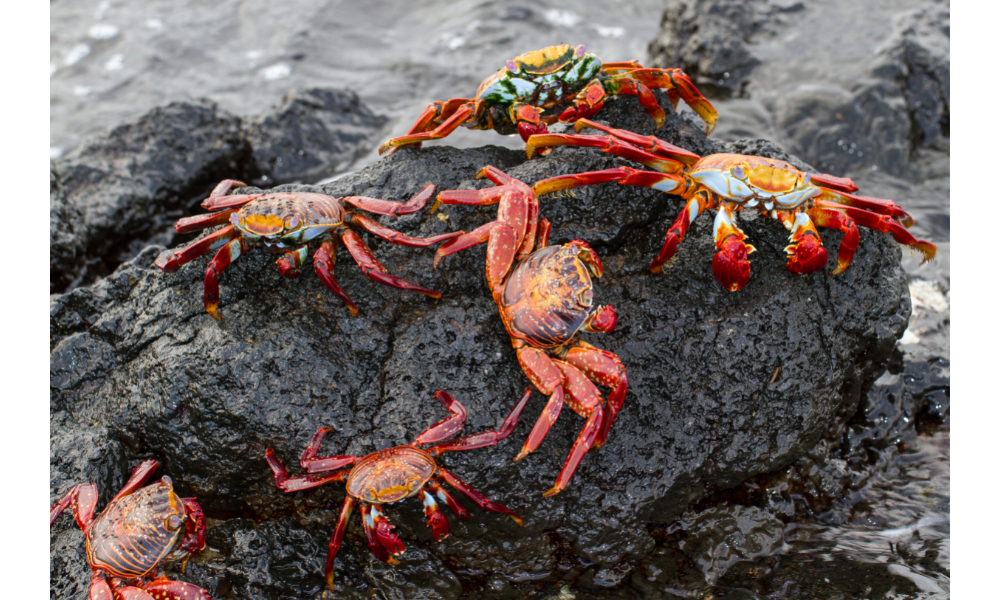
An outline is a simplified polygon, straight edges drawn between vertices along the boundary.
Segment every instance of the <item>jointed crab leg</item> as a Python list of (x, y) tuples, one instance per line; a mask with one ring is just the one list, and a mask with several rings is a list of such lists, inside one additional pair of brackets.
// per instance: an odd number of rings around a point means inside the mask
[(325, 240), (314, 254), (313, 259), (313, 264), (314, 270), (321, 281), (329, 290), (342, 299), (352, 316), (356, 317), (359, 312), (352, 300), (343, 292), (333, 275), (335, 263), (335, 243), (331, 240)]
[(425, 515), (428, 519), (427, 526), (432, 530), (432, 534), (435, 540), (439, 542), (443, 540), (449, 535), (450, 529), (447, 519), (438, 506), (432, 494), (421, 488), (418, 492), (418, 497), (424, 505), (424, 509)]
[(246, 248), (242, 239), (235, 239), (222, 247), (207, 267), (204, 283), (204, 301), (205, 309), (215, 320), (221, 320), (221, 315), (216, 314), (218, 310), (219, 294), (218, 277), (220, 273), (239, 257)]
[(442, 443), (426, 450), (434, 456), (438, 456), (444, 452), (468, 450), (491, 446), (508, 437), (514, 430), (521, 414), (531, 396), (530, 386), (515, 405), (498, 430), (482, 432)]
[(351, 456), (341, 455), (316, 458), (317, 453), (323, 442), (325, 435), (332, 428), (320, 428), (313, 435), (309, 443), (300, 458), (300, 466), (308, 473), (317, 473), (337, 470), (355, 463), (358, 458)]
[(399, 277), (392, 275), (381, 265), (361, 238), (353, 230), (347, 229), (340, 236), (350, 254), (366, 276), (379, 283), (400, 289), (418, 292), (436, 298), (441, 298), (441, 293), (410, 283)]
[(493, 502), (448, 471), (438, 465), (435, 477), (447, 483), (468, 497), (479, 506), (483, 509), (507, 515), (520, 526), (523, 526), (523, 519), (518, 515), (504, 506)]
[(583, 341), (577, 341), (575, 346), (567, 351), (562, 358), (566, 363), (578, 369), (591, 381), (612, 389), (612, 393), (609, 395), (602, 425), (594, 444), (595, 449), (602, 446), (606, 441), (610, 427), (623, 404), (628, 386), (626, 373), (623, 365), (615, 354), (595, 347)]
[(415, 213), (422, 209), (433, 195), (436, 187), (432, 184), (428, 184), (412, 198), (404, 204), (397, 202), (361, 196), (352, 196), (341, 198), (344, 202), (370, 213), (386, 216), (401, 216)]
[(426, 487), (432, 491), (441, 501), (446, 503), (449, 507), (456, 515), (459, 519), (469, 519), (470, 515), (441, 484), (433, 480), (427, 482)]
[[(438, 139), (446, 137), (472, 116), (475, 111), (474, 105), (470, 103), (461, 106), (449, 117), (433, 130), (410, 134), (389, 140), (379, 147), (379, 153), (383, 154), (397, 147), (427, 140)], [(421, 115), (421, 121), (425, 120)]]
[(154, 264), (166, 272), (174, 272), (183, 265), (207, 253), (212, 250), (216, 250), (226, 243), (238, 237), (238, 231), (231, 225), (200, 239), (177, 251), (165, 258), (157, 258)]
[(330, 590), (334, 590), (333, 580), (334, 576), (334, 563), (336, 556), (339, 551), (353, 508), (357, 501), (356, 499), (348, 495), (344, 503), (330, 542), (324, 573), (327, 585)]
[(467, 412), (463, 405), (455, 399), (452, 395), (445, 391), (439, 390), (434, 395), (450, 413), (448, 416), (427, 428), (416, 439), (414, 444), (434, 443), (446, 439), (463, 428), (467, 416)]
[(290, 279), (296, 279), (300, 274), (300, 268), (302, 264), (308, 256), (309, 249), (308, 245), (303, 245), (296, 249), (287, 252), (280, 258), (276, 262), (280, 276)]
[(92, 520), (98, 497), (98, 493), (96, 485), (92, 483), (85, 483), (76, 485), (50, 508), (50, 527), (67, 507), (71, 507), (76, 523), (81, 529), (85, 530)]
[(338, 482), (346, 480), (350, 472), (349, 470), (327, 475), (308, 475), (290, 478), (282, 464), (274, 454), (272, 449), (268, 448), (265, 454), (266, 460), (273, 473), (276, 486), (288, 494), (317, 487), (332, 482)]
[(226, 224), (230, 222), (231, 215), (239, 211), (239, 207), (218, 212), (182, 218), (175, 225), (175, 230), (179, 233), (188, 233), (205, 229), (209, 227)]
[(442, 241), (449, 240), (460, 236), (462, 232), (451, 232), (424, 238), (418, 238), (409, 236), (400, 232), (384, 226), (364, 215), (350, 214), (345, 216), (345, 222), (358, 225), (377, 236), (397, 245), (421, 248), (425, 248)]
[(819, 201), (817, 207), (842, 211), (859, 225), (877, 231), (891, 234), (896, 241), (920, 252), (923, 256), (922, 263), (930, 260), (936, 255), (936, 246), (927, 242), (919, 240), (910, 234), (898, 221), (886, 215), (880, 215), (861, 209), (848, 206), (840, 206), (830, 203)]
[(811, 209), (807, 212), (815, 224), (825, 228), (838, 229), (844, 233), (838, 252), (838, 265), (831, 274), (837, 275), (843, 272), (850, 264), (859, 243), (859, 232), (853, 220), (841, 211), (820, 206)]

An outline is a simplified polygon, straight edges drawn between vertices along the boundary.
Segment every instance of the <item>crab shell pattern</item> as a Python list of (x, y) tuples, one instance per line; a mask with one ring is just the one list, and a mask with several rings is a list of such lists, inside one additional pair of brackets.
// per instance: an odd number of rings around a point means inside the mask
[(558, 121), (570, 123), (599, 112), (607, 95), (634, 95), (659, 128), (665, 123), (666, 115), (651, 89), (665, 89), (674, 109), (681, 98), (698, 113), (706, 123), (706, 134), (712, 131), (718, 115), (711, 103), (703, 97), (685, 73), (679, 69), (644, 68), (636, 61), (605, 63), (596, 55), (585, 52), (584, 46), (557, 45), (525, 53), (507, 61), (506, 65), (481, 83), (474, 98), (459, 98), (429, 104), (407, 135), (391, 139), (380, 146), (380, 154), (390, 153), (397, 148), (408, 145), (419, 146), (423, 141), (444, 138), (461, 125), (473, 129), (492, 129), (503, 135), (519, 133), (525, 141), (533, 134), (547, 132), (547, 126)]

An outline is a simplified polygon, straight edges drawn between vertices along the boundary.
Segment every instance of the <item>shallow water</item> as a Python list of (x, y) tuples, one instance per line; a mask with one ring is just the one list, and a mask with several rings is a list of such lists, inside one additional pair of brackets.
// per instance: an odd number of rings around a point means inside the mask
[[(472, 96), (479, 82), (516, 54), (556, 43), (584, 44), (607, 60), (647, 59), (647, 46), (659, 31), (663, 3), (639, 0), (509, 3), (475, 0), (399, 2), (229, 0), (213, 3), (187, 1), (57, 0), (51, 3), (51, 156), (62, 155), (90, 135), (173, 100), (204, 96), (245, 117), (263, 113), (288, 91), (317, 86), (353, 88), (374, 111), (391, 117), (382, 138), (404, 134), (429, 101)], [(738, 564), (716, 583), (723, 596), (736, 587), (767, 597), (874, 598), (948, 597), (950, 561), (949, 436), (946, 400), (943, 424), (900, 442), (906, 448), (892, 455), (893, 463), (838, 520), (824, 514), (798, 517), (786, 526), (785, 545), (779, 555)], [(810, 2), (800, 10), (791, 1), (782, 25), (755, 41), (755, 54), (764, 59), (742, 97), (714, 101), (720, 115), (716, 138), (766, 137), (810, 162), (815, 162), (783, 129), (776, 114), (779, 99), (821, 86), (850, 90), (861, 81), (902, 17), (941, 3), (913, 0), (892, 0), (880, 3), (846, 0), (834, 3)], [(843, 170), (835, 164), (823, 167), (855, 179), (865, 194), (895, 199), (916, 217), (915, 234), (939, 244), (938, 258), (927, 266), (904, 254), (915, 309), (908, 329), (898, 346), (903, 360), (895, 375), (883, 376), (872, 393), (910, 377), (913, 390), (948, 396), (939, 381), (920, 388), (929, 360), (950, 358), (950, 165), (947, 145), (920, 149), (907, 172), (894, 174), (857, 158), (851, 140), (845, 140)], [(443, 143), (463, 147), (493, 144), (521, 148), (520, 138), (460, 129)], [(587, 597), (585, 593), (555, 584), (538, 593), (566, 597)], [(377, 161), (375, 149), (340, 170), (353, 171)], [(676, 595), (691, 596), (682, 585), (673, 589)], [(615, 593), (632, 596), (627, 583)]]

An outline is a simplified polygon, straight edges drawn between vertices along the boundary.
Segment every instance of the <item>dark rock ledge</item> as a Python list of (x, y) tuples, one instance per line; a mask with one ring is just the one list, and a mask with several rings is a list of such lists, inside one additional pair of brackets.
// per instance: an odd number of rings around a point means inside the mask
[[(223, 598), (312, 598), (321, 592), (325, 548), (345, 492), (339, 485), (287, 497), (275, 489), (262, 454), (267, 446), (292, 465), (315, 429), (330, 425), (326, 450), (359, 454), (406, 442), (443, 413), (430, 394), (441, 388), (451, 392), (469, 408), (468, 432), (496, 427), (527, 384), (486, 288), (483, 247), (451, 257), (437, 273), (431, 269), (432, 253), (371, 241), (372, 248), (390, 271), (443, 292), (440, 302), (370, 283), (344, 254), (337, 265), (337, 279), (362, 311), (354, 320), (308, 268), (296, 282), (278, 277), (273, 256), (257, 251), (243, 257), (222, 275), (221, 325), (202, 311), (201, 294), (206, 257), (166, 275), (150, 265), (163, 247), (150, 246), (98, 283), (51, 299), (51, 491), (53, 499), (78, 481), (95, 481), (106, 503), (138, 459), (156, 457), (184, 495), (196, 496), (210, 519), (209, 550), (193, 562), (185, 576)], [(563, 581), (606, 595), (655, 549), (651, 529), (671, 522), (704, 495), (789, 466), (858, 412), (868, 389), (883, 370), (911, 312), (898, 246), (887, 236), (864, 230), (854, 264), (842, 275), (795, 276), (785, 269), (786, 232), (778, 223), (758, 217), (740, 223), (756, 248), (750, 285), (736, 294), (723, 291), (711, 276), (711, 218), (698, 219), (663, 277), (646, 270), (681, 202), (676, 197), (610, 184), (543, 198), (542, 211), (552, 222), (555, 243), (580, 237), (594, 244), (606, 268), (595, 297), (619, 310), (618, 330), (586, 339), (621, 356), (631, 384), (625, 405), (604, 448), (587, 456), (568, 490), (551, 499), (540, 496), (550, 486), (583, 422), (567, 409), (538, 452), (518, 464), (510, 463), (544, 403), (536, 394), (513, 436), (491, 449), (446, 455), (443, 464), (483, 492), (525, 516), (525, 528), (477, 509), (467, 523), (452, 519), (452, 536), (443, 543), (431, 542), (418, 502), (405, 502), (387, 509), (408, 547), (403, 565), (392, 570), (372, 559), (355, 520), (337, 561), (338, 597), (366, 597), (373, 587), (387, 598), (521, 597), (543, 582)], [(529, 183), (555, 175), (625, 164), (596, 150), (564, 148), (527, 163), (521, 153), (492, 146), (461, 150), (439, 145), (403, 150), (371, 167), (323, 186), (280, 187), (405, 200), (430, 181), (442, 189), (485, 186), (473, 175), (489, 163)], [(52, 598), (80, 598), (88, 585), (81, 534), (64, 518), (53, 530)], [(383, 222), (415, 236), (472, 228), (495, 217), (495, 208), (445, 207), (437, 214), (422, 213)], [(748, 140), (726, 145), (705, 138), (694, 123), (672, 114), (658, 136), (697, 152), (735, 151), (789, 159), (768, 141)], [(614, 126), (651, 134), (650, 122), (632, 97), (610, 100), (600, 118)], [(825, 244), (835, 250), (841, 234), (823, 230)]]

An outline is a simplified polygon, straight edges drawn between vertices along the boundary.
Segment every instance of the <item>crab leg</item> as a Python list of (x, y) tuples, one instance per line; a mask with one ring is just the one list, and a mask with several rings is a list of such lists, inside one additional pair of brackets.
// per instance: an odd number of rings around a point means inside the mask
[(859, 244), (859, 232), (853, 220), (841, 211), (824, 207), (815, 207), (808, 210), (808, 214), (818, 226), (842, 231), (844, 234), (838, 252), (838, 264), (831, 275), (837, 275), (843, 272), (851, 263), (855, 252)]
[(594, 444), (599, 434), (605, 419), (602, 407), (602, 399), (600, 393), (581, 371), (563, 361), (552, 360), (562, 374), (563, 384), (566, 390), (566, 403), (579, 415), (587, 419), (583, 429), (575, 440), (553, 487), (542, 495), (546, 497), (557, 494), (566, 487), (577, 469), (583, 457)]
[(890, 233), (897, 242), (909, 246), (923, 254), (922, 264), (934, 258), (937, 249), (935, 245), (916, 238), (911, 234), (897, 221), (890, 216), (874, 214), (865, 210), (848, 206), (838, 206), (834, 204), (818, 201), (815, 205), (820, 208), (833, 209), (839, 209), (856, 222), (857, 225), (885, 233)]
[(264, 194), (249, 194), (229, 195), (228, 192), (235, 187), (246, 187), (246, 184), (237, 180), (227, 179), (220, 182), (213, 190), (208, 197), (200, 205), (207, 210), (214, 211), (229, 208), (233, 208), (240, 207), (262, 196)]
[(655, 274), (661, 273), (664, 265), (676, 252), (677, 246), (683, 239), (690, 225), (699, 215), (712, 206), (711, 200), (700, 194), (690, 200), (678, 215), (668, 231), (659, 254), (650, 265), (650, 271)]
[(428, 140), (444, 138), (451, 134), (457, 127), (468, 121), (475, 111), (471, 103), (467, 103), (458, 108), (451, 116), (444, 121), (436, 128), (430, 131), (409, 134), (392, 139), (382, 144), (379, 148), (379, 154), (384, 154), (391, 149)]
[(378, 261), (364, 242), (354, 231), (347, 229), (341, 234), (341, 238), (350, 254), (366, 276), (372, 280), (382, 284), (399, 289), (418, 292), (436, 298), (440, 298), (442, 294), (408, 282), (401, 278), (390, 274)]
[(465, 495), (483, 509), (507, 515), (520, 526), (523, 526), (523, 519), (511, 510), (500, 504), (493, 502), (461, 480), (453, 474), (439, 466), (434, 476), (435, 477), (447, 483)]
[(442, 389), (433, 394), (451, 414), (424, 430), (416, 439), (415, 444), (434, 443), (446, 439), (463, 428), (467, 416), (467, 412), (463, 405), (450, 394)]
[(188, 233), (205, 229), (209, 227), (226, 224), (230, 222), (231, 215), (238, 211), (238, 207), (220, 212), (212, 213), (182, 218), (175, 224), (175, 230), (179, 233)]
[(424, 485), (428, 488), (443, 502), (447, 504), (452, 511), (457, 515), (459, 519), (466, 519), (470, 518), (469, 513), (447, 492), (443, 486), (436, 481), (430, 480)]
[(296, 279), (300, 274), (299, 268), (308, 256), (309, 249), (308, 245), (304, 245), (296, 249), (286, 253), (276, 261), (279, 274), (283, 277), (290, 279)]
[(394, 244), (411, 247), (425, 248), (437, 243), (455, 238), (462, 235), (461, 231), (437, 235), (426, 238), (410, 237), (403, 233), (384, 226), (364, 215), (348, 214), (344, 220), (351, 224), (357, 224), (373, 234)]
[(334, 577), (334, 563), (336, 556), (339, 551), (353, 508), (357, 500), (348, 494), (344, 503), (335, 528), (331, 537), (324, 573), (328, 589), (334, 591), (333, 579)]
[(361, 196), (352, 196), (341, 198), (344, 202), (367, 212), (385, 216), (401, 216), (417, 212), (422, 209), (433, 195), (436, 187), (432, 184), (428, 184), (412, 198), (404, 204), (396, 202)]
[(185, 571), (187, 562), (191, 555), (197, 554), (204, 548), (206, 524), (203, 512), (199, 504), (195, 502), (195, 498), (180, 498), (187, 518), (185, 522), (185, 536), (177, 551), (185, 554), (181, 566), (181, 573)]
[(447, 519), (435, 501), (433, 495), (421, 488), (418, 492), (418, 497), (424, 505), (424, 509), (425, 515), (428, 519), (427, 526), (432, 530), (432, 534), (435, 540), (439, 542), (444, 540), (450, 534), (450, 528)]
[(517, 356), (522, 369), (532, 382), (541, 392), (549, 397), (547, 403), (520, 451), (513, 460), (517, 462), (537, 449), (560, 414), (564, 401), (564, 392), (561, 373), (550, 357), (538, 349), (523, 346), (517, 350)]
[(265, 458), (274, 475), (276, 487), (287, 493), (297, 492), (317, 487), (332, 482), (338, 482), (346, 480), (351, 471), (347, 470), (328, 475), (309, 475), (292, 478), (288, 477), (287, 472), (275, 455), (272, 449), (268, 448), (265, 454)]
[[(638, 97), (640, 104), (647, 114), (654, 120), (657, 129), (661, 128), (666, 120), (666, 114), (648, 86), (631, 76), (636, 70), (611, 77), (605, 87), (607, 93), (614, 95), (633, 95)], [(706, 134), (711, 132), (710, 126), (706, 125)]]
[(735, 224), (733, 218), (733, 211), (728, 203), (723, 203), (717, 212), (714, 228), (717, 251), (713, 258), (713, 274), (718, 283), (730, 291), (737, 291), (749, 282), (750, 266), (747, 255), (755, 250), (754, 247), (745, 243), (745, 235)]
[[(862, 196), (820, 188), (821, 194), (815, 198), (828, 204), (834, 203), (859, 209), (878, 214), (892, 216), (906, 227), (911, 227), (914, 223), (912, 217), (891, 200)], [(816, 183), (816, 176), (812, 176), (812, 180)]]
[(815, 272), (824, 268), (828, 261), (828, 255), (817, 230), (807, 212), (790, 213), (781, 211), (774, 211), (775, 218), (781, 221), (787, 229), (791, 231), (790, 244), (784, 249), (788, 255), (787, 267), (789, 271), (798, 274), (806, 274)]
[(443, 258), (450, 255), (485, 242), (489, 240), (492, 229), (502, 225), (499, 221), (494, 221), (483, 225), (470, 232), (461, 235), (440, 246), (435, 255), (433, 264), (433, 268), (436, 269)]
[(134, 586), (121, 586), (114, 589), (116, 600), (159, 600), (142, 589)]
[[(613, 81), (626, 78), (633, 80), (650, 88), (666, 89), (676, 107), (676, 99), (677, 95), (700, 116), (706, 122), (705, 134), (709, 135), (713, 131), (718, 117), (718, 113), (711, 103), (706, 99), (694, 85), (686, 73), (679, 69), (668, 69), (640, 68), (612, 77)], [(611, 94), (610, 86), (606, 86)]]
[(393, 557), (404, 553), (405, 548), (398, 536), (392, 532), (393, 526), (385, 517), (377, 505), (360, 502), (363, 526), (371, 550), (377, 559), (391, 565), (398, 565), (399, 561)]
[(354, 303), (342, 290), (333, 275), (335, 263), (335, 245), (333, 241), (329, 240), (325, 240), (314, 254), (313, 261), (314, 270), (323, 284), (343, 301), (353, 317), (358, 316), (358, 310)]
[(114, 595), (111, 586), (105, 578), (96, 571), (94, 571), (92, 577), (92, 582), (89, 591), (88, 600), (114, 600)]
[(510, 435), (516, 426), (522, 412), (531, 396), (530, 386), (515, 405), (498, 430), (483, 432), (439, 444), (426, 450), (434, 456), (438, 456), (449, 451), (461, 451), (475, 449), (495, 445)]
[(216, 250), (226, 243), (238, 237), (239, 233), (233, 226), (229, 225), (213, 233), (190, 244), (182, 249), (164, 257), (159, 257), (154, 261), (155, 265), (165, 272), (175, 272), (181, 266), (207, 253), (212, 250)]
[(91, 482), (76, 485), (50, 508), (50, 527), (67, 507), (71, 508), (77, 525), (83, 530), (91, 523), (98, 498), (97, 486)]
[(148, 593), (156, 600), (211, 600), (211, 596), (206, 591), (199, 587), (189, 583), (170, 580), (162, 576), (144, 586), (144, 590)]
[(204, 291), (203, 295), (205, 310), (214, 318), (221, 321), (222, 317), (218, 313), (219, 290), (218, 277), (224, 270), (246, 250), (242, 239), (236, 238), (222, 247), (207, 267), (204, 282)]
[(602, 426), (594, 444), (595, 449), (602, 446), (606, 441), (611, 425), (623, 405), (628, 386), (626, 371), (620, 360), (615, 354), (595, 347), (583, 341), (577, 341), (575, 347), (569, 349), (562, 358), (567, 363), (578, 369), (591, 381), (612, 389), (607, 401), (607, 408)]
[(320, 428), (313, 435), (309, 443), (300, 458), (300, 466), (308, 473), (317, 473), (337, 470), (350, 465), (357, 461), (356, 457), (344, 455), (329, 456), (318, 458), (316, 456), (323, 441), (326, 433), (332, 430), (331, 428)]
[[(671, 159), (690, 166), (698, 162), (701, 156), (678, 146), (669, 143), (654, 136), (643, 136), (627, 130), (613, 128), (588, 119), (581, 119), (574, 126), (574, 130), (578, 132), (585, 128), (597, 129), (613, 137), (654, 154)], [(674, 166), (674, 169), (666, 172), (679, 172), (679, 168)]]
[(622, 185), (629, 185), (649, 188), (668, 193), (679, 193), (679, 189), (684, 183), (684, 179), (680, 176), (664, 173), (639, 170), (628, 167), (620, 167), (599, 171), (564, 175), (536, 182), (533, 188), (535, 194), (539, 195), (569, 188), (602, 183), (616, 182)]
[(158, 465), (157, 461), (152, 459), (144, 461), (135, 467), (132, 472), (128, 481), (114, 497), (111, 502), (114, 502), (121, 498), (131, 494), (140, 489), (148, 481), (155, 471)]
[(571, 106), (565, 109), (559, 116), (559, 122), (571, 123), (581, 118), (589, 117), (598, 113), (601, 109), (606, 96), (605, 90), (599, 79), (595, 78), (587, 84), (587, 86), (576, 95)]

